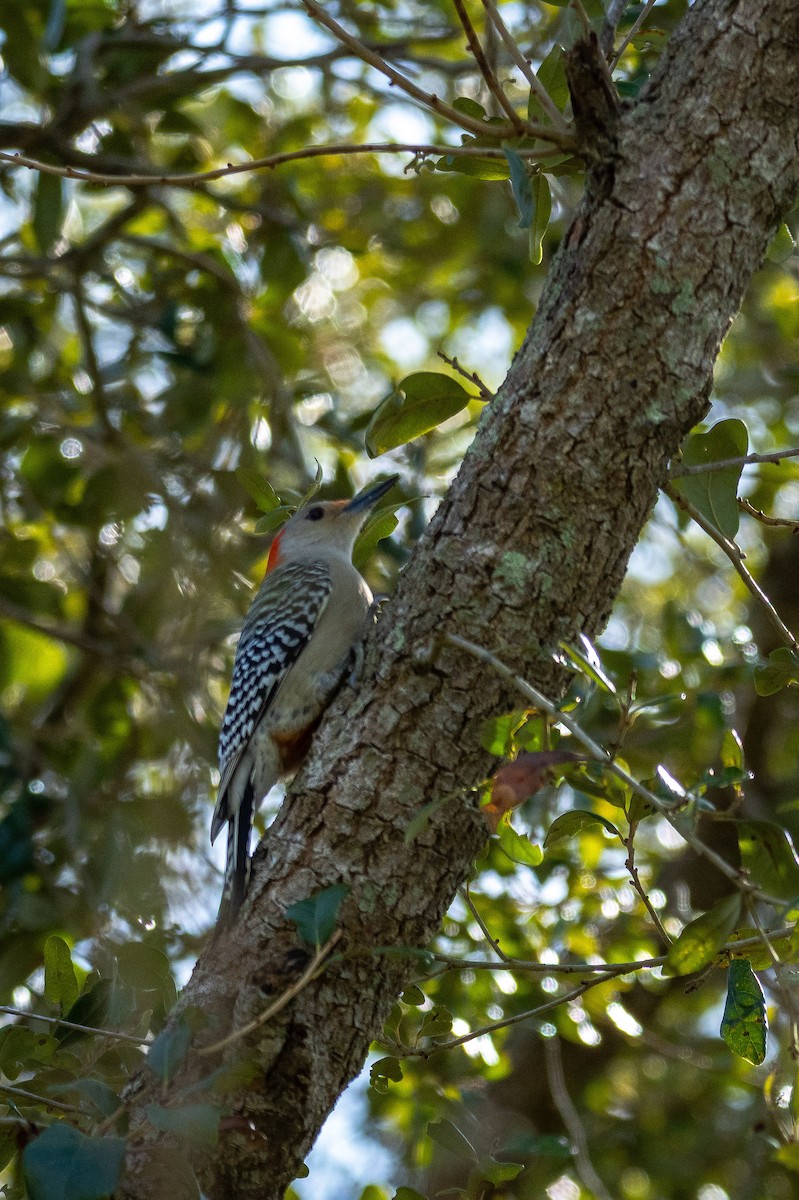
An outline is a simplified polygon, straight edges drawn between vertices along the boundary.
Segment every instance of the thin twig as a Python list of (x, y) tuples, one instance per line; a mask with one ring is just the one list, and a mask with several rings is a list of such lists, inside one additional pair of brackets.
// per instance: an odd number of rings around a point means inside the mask
[[(621, 974), (632, 974), (640, 970), (653, 970), (666, 963), (667, 955), (619, 963), (545, 963), (523, 960), (507, 956), (497, 962), (474, 959), (460, 959), (438, 952), (429, 952), (433, 959), (455, 970), (498, 970), (546, 975), (581, 974), (604, 973), (611, 967)], [(763, 935), (757, 934), (744, 939), (740, 939), (727, 943), (719, 952), (719, 956), (740, 953), (763, 944)], [(793, 925), (763, 932), (773, 942), (791, 936), (797, 927)], [(380, 953), (388, 953), (383, 948)]]
[(627, 850), (627, 857), (625, 866), (628, 871), (634, 889), (643, 903), (651, 919), (657, 930), (662, 942), (667, 948), (671, 945), (671, 941), (662, 923), (660, 918), (640, 880), (638, 869), (635, 862), (635, 852), (634, 839), (637, 823), (631, 823), (628, 838), (622, 839)]
[(493, 0), (482, 0), (485, 10), (501, 38), (512, 59), (523, 75), (540, 104), (552, 121), (556, 129), (564, 136), (572, 137), (569, 125), (538, 78), (505, 24)]
[(487, 59), (468, 13), (462, 0), (452, 0), (457, 14), (466, 35), (469, 50), (474, 58), (486, 84), (502, 109), (509, 118), (517, 133), (522, 136), (526, 131), (526, 123), (522, 120), (505, 93)]
[(76, 1023), (65, 1019), (41, 1015), (10, 1006), (0, 1006), (0, 1014), (13, 1015), (31, 1020), (35, 1020), (65, 1028), (100, 1036), (112, 1038), (138, 1045), (146, 1045), (149, 1039), (136, 1037), (131, 1035)]
[[(324, 27), (340, 42), (348, 47), (359, 58), (387, 77), (392, 83), (418, 103), (472, 133), (481, 135), (486, 133), (486, 124), (482, 121), (468, 116), (418, 86), (388, 63), (375, 51), (351, 34), (332, 18), (316, 0), (302, 0), (303, 5), (311, 17)], [(495, 126), (497, 137), (506, 137), (516, 132), (514, 125)], [(549, 130), (546, 136), (553, 140)], [(536, 136), (543, 136), (536, 129)]]
[(799, 644), (792, 633), (783, 622), (770, 600), (754, 579), (744, 564), (742, 553), (736, 544), (725, 536), (670, 484), (666, 484), (663, 491), (715, 542), (728, 558), (746, 587), (759, 602), (772, 627), (787, 647), (795, 654), (799, 654)]
[(197, 1052), (198, 1056), (205, 1057), (219, 1053), (223, 1049), (253, 1032), (285, 1008), (287, 1004), (307, 986), (325, 964), (325, 960), (342, 935), (342, 930), (336, 930), (323, 946), (319, 948), (303, 974), (263, 1012), (246, 1024), (212, 1045), (200, 1048)]
[(567, 729), (586, 749), (592, 757), (620, 779), (634, 792), (650, 803), (655, 810), (667, 821), (693, 850), (710, 862), (740, 889), (778, 905), (782, 902), (762, 892), (746, 877), (687, 828), (682, 828), (676, 820), (668, 803), (647, 788), (612, 760), (605, 749), (593, 740), (568, 713), (562, 711), (551, 701), (489, 651), (455, 634), (447, 633), (444, 638), (451, 644), (490, 664), (497, 673), (508, 680), (538, 709), (548, 714)]
[(611, 967), (592, 979), (584, 982), (567, 992), (532, 1009), (488, 1023), (458, 1037), (420, 1049), (403, 1045), (385, 1037), (379, 1038), (380, 1044), (388, 1046), (397, 1057), (417, 1057), (426, 1059), (435, 1054), (458, 1047), (487, 1034), (491, 1034), (543, 1015), (578, 998), (597, 985), (615, 979), (624, 972)]
[(598, 1200), (611, 1200), (611, 1196), (595, 1169), (590, 1156), (586, 1132), (576, 1108), (572, 1101), (567, 1088), (560, 1049), (560, 1040), (557, 1035), (543, 1039), (545, 1061), (551, 1096), (572, 1142), (576, 1171), (588, 1192)]
[[(590, 20), (581, 0), (571, 0), (571, 7), (575, 10), (583, 28), (584, 38), (586, 42), (590, 43), (593, 36), (593, 32)], [(611, 71), (604, 54), (599, 54), (597, 64), (608, 86), (610, 97), (611, 95), (618, 106), (618, 97), (615, 84), (613, 80)]]
[(738, 507), (744, 512), (751, 516), (760, 523), (769, 527), (789, 528), (794, 533), (799, 533), (799, 520), (784, 518), (780, 518), (769, 516), (754, 506), (745, 499), (738, 497), (737, 500)]
[(606, 11), (604, 23), (599, 37), (600, 47), (608, 60), (613, 52), (613, 45), (618, 24), (630, 0), (609, 0)]
[(81, 1109), (74, 1105), (44, 1097), (21, 1088), (4, 1083), (0, 1083), (0, 1093), (4, 1093), (22, 1100), (39, 1104), (57, 1111), (74, 1114), (81, 1113)]
[(590, 21), (583, 5), (582, 0), (571, 0), (570, 6), (575, 12), (582, 26), (586, 40), (590, 39), (592, 31)]
[(777, 463), (787, 458), (799, 457), (799, 447), (762, 454), (756, 453), (703, 463), (688, 465), (677, 463), (670, 469), (670, 477), (675, 478), (717, 471), (736, 466), (744, 466), (759, 463)]
[[(152, 174), (122, 174), (95, 172), (82, 168), (55, 165), (16, 152), (0, 151), (0, 161), (34, 170), (44, 174), (106, 186), (142, 187), (151, 186), (170, 186), (191, 187), (230, 176), (278, 167), (284, 163), (320, 157), (371, 154), (411, 153), (416, 155), (505, 158), (504, 151), (499, 147), (447, 146), (431, 144), (381, 143), (342, 143), (306, 147), (240, 163), (196, 173)], [(532, 148), (515, 147), (521, 157), (541, 159), (560, 150), (539, 152)], [(499, 134), (497, 126), (490, 126), (490, 132)], [(536, 136), (544, 136), (530, 126)], [(574, 149), (572, 142), (568, 148)]]
[(656, 0), (647, 0), (645, 7), (620, 44), (609, 63), (609, 68), (611, 71), (615, 69), (628, 46), (637, 34), (646, 20), (651, 10), (654, 6)]
[(483, 934), (491, 948), (503, 962), (509, 962), (508, 957), (501, 949), (498, 941), (493, 937), (471, 898), (468, 883), (464, 888), (460, 890), (459, 894), (464, 901), (473, 917), (479, 926)]
[[(0, 1116), (0, 1127), (18, 1127), (23, 1126), (29, 1129), (33, 1127), (33, 1123), (27, 1118), (23, 1116), (8, 1115)], [(49, 1122), (43, 1122), (39, 1114), (36, 1117), (35, 1128), (49, 1128)]]
[(493, 401), (495, 395), (485, 384), (476, 372), (470, 372), (463, 368), (456, 357), (450, 357), (439, 349), (436, 354), (453, 369), (459, 374), (477, 387), (481, 398), (487, 402)]
[[(381, 1045), (388, 1046), (397, 1057), (416, 1057), (427, 1059), (433, 1055), (456, 1047), (478, 1038), (544, 1015), (563, 1005), (577, 999), (596, 986), (630, 973), (636, 969), (647, 969), (665, 964), (666, 956), (656, 959), (648, 960), (633, 964), (628, 963), (597, 966), (590, 965), (589, 969), (598, 973), (593, 978), (584, 981), (569, 991), (534, 1008), (481, 1026), (457, 1038), (421, 1049), (407, 1046), (385, 1037), (379, 1039)], [(762, 937), (758, 935), (729, 943), (719, 951), (719, 959), (727, 952), (735, 952), (762, 945)], [(779, 930), (769, 931), (769, 936), (775, 939), (789, 935), (795, 930), (795, 925)], [(493, 964), (494, 969), (514, 970), (514, 961), (509, 959), (508, 963)], [(559, 969), (557, 965), (552, 965), (545, 973), (552, 975), (557, 974)], [(481, 964), (473, 963), (471, 969)]]

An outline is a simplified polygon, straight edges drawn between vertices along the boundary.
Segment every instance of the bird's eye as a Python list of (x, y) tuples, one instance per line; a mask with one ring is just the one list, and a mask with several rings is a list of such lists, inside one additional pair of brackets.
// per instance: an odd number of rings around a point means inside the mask
[(317, 521), (323, 518), (324, 514), (324, 509), (320, 506), (317, 505), (309, 509), (306, 515), (306, 519), (313, 521)]

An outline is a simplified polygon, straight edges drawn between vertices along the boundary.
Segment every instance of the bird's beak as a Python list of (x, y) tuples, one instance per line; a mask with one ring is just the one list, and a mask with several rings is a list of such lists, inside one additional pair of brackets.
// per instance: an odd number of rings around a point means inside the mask
[(359, 513), (364, 512), (375, 505), (394, 485), (400, 477), (395, 474), (360, 493), (343, 506), (342, 513)]

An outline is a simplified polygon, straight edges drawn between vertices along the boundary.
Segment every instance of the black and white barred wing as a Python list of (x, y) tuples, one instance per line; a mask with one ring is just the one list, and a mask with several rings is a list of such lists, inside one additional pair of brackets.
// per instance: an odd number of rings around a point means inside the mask
[(268, 708), (283, 680), (308, 642), (329, 598), (332, 585), (328, 567), (323, 562), (298, 562), (275, 568), (266, 578), (255, 598), (245, 621), (236, 652), (230, 695), (220, 734), (218, 754), (220, 774), (218, 799), (211, 826), (212, 842), (229, 817), (226, 792), (235, 770), (259, 721)]

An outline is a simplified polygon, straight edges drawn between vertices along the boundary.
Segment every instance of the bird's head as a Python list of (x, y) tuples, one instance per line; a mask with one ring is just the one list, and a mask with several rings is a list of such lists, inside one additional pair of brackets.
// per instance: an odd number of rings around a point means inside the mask
[(324, 501), (312, 499), (303, 505), (288, 521), (272, 543), (267, 566), (267, 573), (295, 555), (301, 555), (307, 552), (316, 553), (323, 549), (350, 558), (358, 534), (369, 512), (397, 481), (398, 475), (393, 475), (362, 492), (350, 500)]

